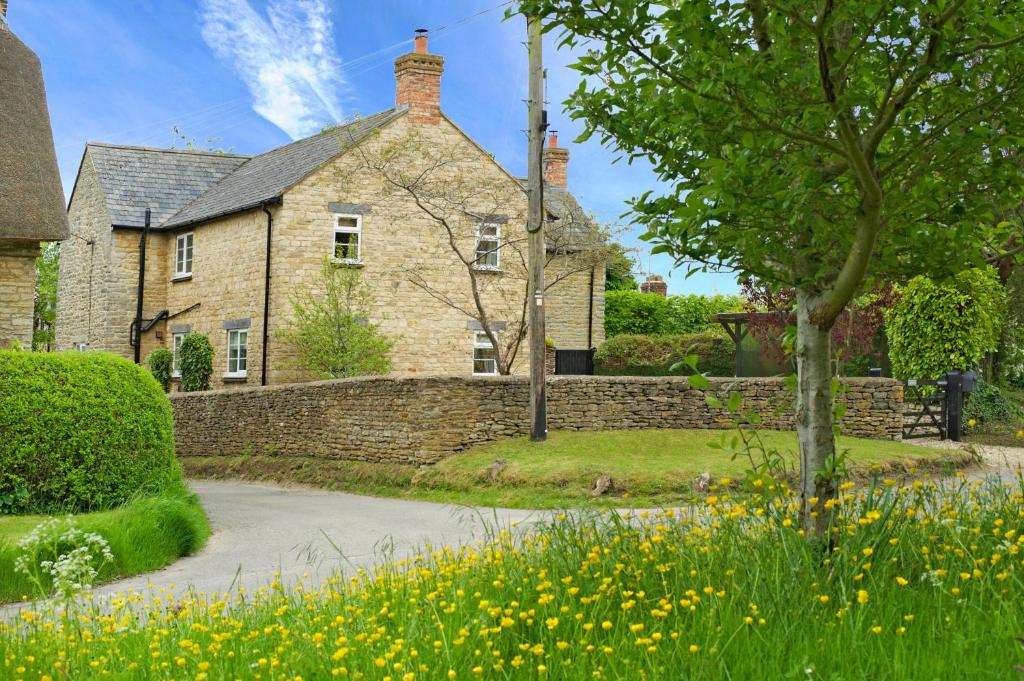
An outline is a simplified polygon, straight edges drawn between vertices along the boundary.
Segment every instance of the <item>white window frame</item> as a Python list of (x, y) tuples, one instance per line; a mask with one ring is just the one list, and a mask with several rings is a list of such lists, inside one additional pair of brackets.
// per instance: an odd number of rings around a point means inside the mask
[[(183, 234), (178, 235), (175, 242), (175, 278), (182, 278), (192, 276), (192, 271), (194, 252), (194, 232), (188, 232)], [(182, 254), (187, 254), (187, 260)]]
[[(478, 376), (492, 376), (498, 374), (497, 365), (497, 349), (491, 342), (485, 331), (474, 331), (472, 359), (472, 374)], [(483, 349), (492, 350), (494, 357), (493, 359), (482, 359), (478, 360), (476, 355), (478, 349)], [(492, 362), (492, 371), (482, 372), (477, 371), (476, 363), (479, 361), (486, 362)]]
[[(485, 221), (478, 224), (476, 230), (476, 239), (474, 268), (479, 270), (492, 271), (500, 271), (501, 267), (501, 224), (497, 222), (491, 222)], [(495, 243), (495, 248), (481, 253), (481, 243), (484, 241)], [(481, 262), (482, 257), (491, 253), (494, 253), (494, 264), (489, 264)], [(485, 227), (494, 228), (494, 236), (489, 236), (485, 239), (483, 233)]]
[[(358, 214), (333, 213), (333, 229), (331, 233), (331, 238), (330, 253), (332, 261), (339, 264), (362, 264), (362, 217)], [(337, 243), (336, 238), (338, 233), (355, 234), (357, 239), (357, 250), (356, 258), (338, 258), (335, 256)], [(354, 219), (356, 224), (355, 228), (339, 226), (338, 222), (341, 218), (348, 219)]]
[[(227, 370), (224, 376), (227, 378), (243, 378), (247, 377), (248, 344), (248, 337), (249, 329), (232, 329), (227, 331)], [(245, 357), (241, 358), (241, 352), (234, 357), (232, 355), (233, 343), (232, 339), (240, 337), (244, 333), (244, 343), (235, 343), (234, 347), (240, 349), (245, 348)], [(234, 359), (235, 368), (232, 371), (232, 365)], [(239, 367), (244, 363), (244, 368)]]
[(171, 333), (172, 368), (172, 378), (181, 378), (180, 361), (180, 344), (188, 334), (187, 332)]

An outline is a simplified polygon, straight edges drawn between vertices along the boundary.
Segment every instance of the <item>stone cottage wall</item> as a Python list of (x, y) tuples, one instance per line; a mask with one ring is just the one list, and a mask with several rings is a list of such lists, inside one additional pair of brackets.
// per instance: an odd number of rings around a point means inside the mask
[[(171, 395), (178, 456), (261, 454), (295, 455), (380, 462), (431, 463), (474, 445), (527, 434), (529, 392), (526, 378), (432, 377), (414, 378), (377, 377)], [(601, 377), (561, 376), (548, 379), (548, 426), (553, 430), (640, 429), (659, 428), (728, 428), (731, 424), (726, 412), (707, 406), (704, 392), (689, 387), (684, 377)], [(838, 398), (848, 406), (842, 425), (846, 434), (881, 439), (899, 439), (902, 431), (902, 384), (890, 379), (850, 379), (845, 382), (848, 390)], [(736, 389), (745, 395), (745, 408), (760, 412), (764, 428), (792, 428), (791, 397), (780, 378), (711, 378), (712, 391), (723, 396)]]
[(0, 239), (0, 350), (10, 346), (15, 342), (25, 349), (32, 349), (34, 299), (34, 286), (36, 277), (35, 260), (40, 252), (39, 242), (29, 241), (7, 241)]

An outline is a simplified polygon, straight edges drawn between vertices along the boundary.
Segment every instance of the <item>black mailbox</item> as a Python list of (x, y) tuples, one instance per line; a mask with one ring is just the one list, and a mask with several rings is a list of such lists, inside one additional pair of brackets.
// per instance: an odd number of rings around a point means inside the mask
[(868, 368), (868, 377), (883, 377), (882, 368)]
[(965, 393), (970, 393), (975, 392), (977, 388), (978, 376), (977, 371), (967, 371), (962, 373), (962, 391)]

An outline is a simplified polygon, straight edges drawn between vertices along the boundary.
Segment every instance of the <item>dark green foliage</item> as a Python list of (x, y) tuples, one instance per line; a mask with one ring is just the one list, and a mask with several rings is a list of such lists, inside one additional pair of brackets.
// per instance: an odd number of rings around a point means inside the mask
[(41, 254), (36, 260), (36, 274), (32, 349), (39, 351), (49, 351), (53, 345), (55, 332), (56, 301), (60, 246), (59, 242), (48, 242), (43, 245)]
[(182, 479), (174, 455), (171, 406), (154, 378), (145, 370), (120, 357), (105, 353), (56, 353), (0, 352), (0, 496), (25, 488), (29, 499), (22, 510), (55, 511), (76, 511), (111, 508), (136, 495), (157, 492)]
[(170, 390), (172, 375), (173, 354), (169, 349), (163, 348), (157, 348), (150, 353), (147, 358), (147, 367), (166, 393)]
[(1018, 265), (1010, 275), (1006, 284), (1007, 296), (1007, 316), (997, 357), (997, 380), (1024, 389), (1024, 265)]
[(625, 375), (662, 376), (690, 373), (686, 366), (673, 371), (672, 367), (688, 355), (696, 355), (698, 359), (697, 370), (713, 376), (732, 376), (734, 368), (734, 343), (722, 330), (712, 329), (698, 333), (683, 335), (641, 335), (625, 334), (611, 338), (601, 345), (595, 354), (595, 373), (602, 375)]
[(949, 371), (974, 369), (987, 352), (995, 350), (1000, 339), (1006, 304), (1005, 292), (994, 270), (990, 267), (965, 270), (947, 281), (940, 282), (918, 276), (909, 282), (896, 304), (885, 315), (889, 352), (894, 376), (898, 378), (936, 378)]
[(963, 419), (965, 426), (972, 419), (976, 421), (975, 427), (984, 430), (990, 430), (994, 428), (1015, 428), (1024, 418), (1024, 413), (1020, 404), (1014, 401), (1014, 395), (1011, 391), (989, 383), (980, 383), (976, 391), (965, 396)]
[(209, 389), (209, 381), (212, 371), (213, 349), (207, 337), (201, 334), (189, 334), (182, 340), (179, 348), (181, 375), (180, 387), (183, 392), (203, 391)]
[(632, 257), (621, 243), (613, 242), (608, 244), (605, 266), (605, 291), (634, 291), (638, 289), (638, 283), (633, 273), (636, 265)]
[(622, 334), (645, 334), (678, 335), (703, 331), (713, 324), (711, 318), (716, 313), (730, 311), (742, 311), (743, 301), (737, 296), (727, 296), (673, 295), (665, 297), (633, 291), (608, 291), (605, 295), (605, 331), (609, 338)]

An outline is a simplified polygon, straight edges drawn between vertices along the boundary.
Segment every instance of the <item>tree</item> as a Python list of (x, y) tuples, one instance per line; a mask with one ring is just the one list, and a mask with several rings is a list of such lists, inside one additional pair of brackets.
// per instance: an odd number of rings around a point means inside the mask
[[(355, 163), (341, 171), (341, 184), (360, 183), (357, 177), (368, 173), (382, 181), (378, 203), (386, 204), (408, 222), (425, 221), (433, 227), (446, 253), (429, 263), (421, 261), (400, 267), (397, 274), (436, 300), (465, 316), (486, 335), (495, 351), (497, 374), (510, 375), (528, 330), (529, 281), (527, 271), (526, 194), (522, 184), (499, 169), (497, 174), (480, 170), (481, 163), (492, 164), (480, 149), (467, 141), (437, 136), (414, 127), (397, 139), (385, 140), (377, 134), (356, 145)], [(547, 293), (574, 275), (587, 272), (605, 265), (609, 234), (588, 217), (570, 195), (564, 193), (556, 206), (545, 206), (546, 261), (544, 265), (544, 289)], [(443, 267), (445, 280), (453, 272), (466, 286), (439, 286), (437, 275), (427, 267)]]
[(630, 158), (645, 157), (669, 188), (663, 193), (648, 192), (632, 202), (631, 211), (659, 252), (668, 252), (692, 269), (727, 267), (795, 291), (797, 385), (796, 418), (801, 460), (801, 525), (811, 537), (828, 533), (832, 516), (821, 505), (836, 494), (829, 333), (849, 301), (876, 282), (964, 268), (979, 262), (983, 246), (1006, 243), (1005, 225), (994, 213), (1020, 204), (1021, 182), (1013, 157), (1024, 122), (1019, 102), (1024, 78), (1024, 7), (1019, 0), (911, 0), (901, 3), (767, 0), (727, 3), (709, 0), (659, 4), (640, 0), (525, 0), (518, 9), (527, 15), (540, 13), (564, 33), (563, 45), (586, 47), (574, 66), (584, 78), (566, 104), (585, 125), (584, 139), (594, 134)]
[(60, 248), (58, 242), (48, 242), (43, 245), (41, 254), (36, 260), (36, 273), (32, 349), (38, 351), (50, 351), (54, 342), (57, 287)]
[(607, 255), (605, 285), (605, 291), (619, 291), (623, 290), (634, 291), (638, 289), (638, 283), (633, 273), (637, 264), (624, 245), (618, 242), (610, 242), (607, 247)]
[(389, 373), (392, 365), (389, 355), (396, 341), (379, 332), (379, 326), (368, 321), (372, 292), (358, 270), (338, 266), (326, 258), (323, 263), (319, 280), (314, 286), (302, 289), (291, 297), (292, 315), (281, 335), (286, 344), (294, 351), (298, 367), (312, 372), (322, 379), (341, 378)]

